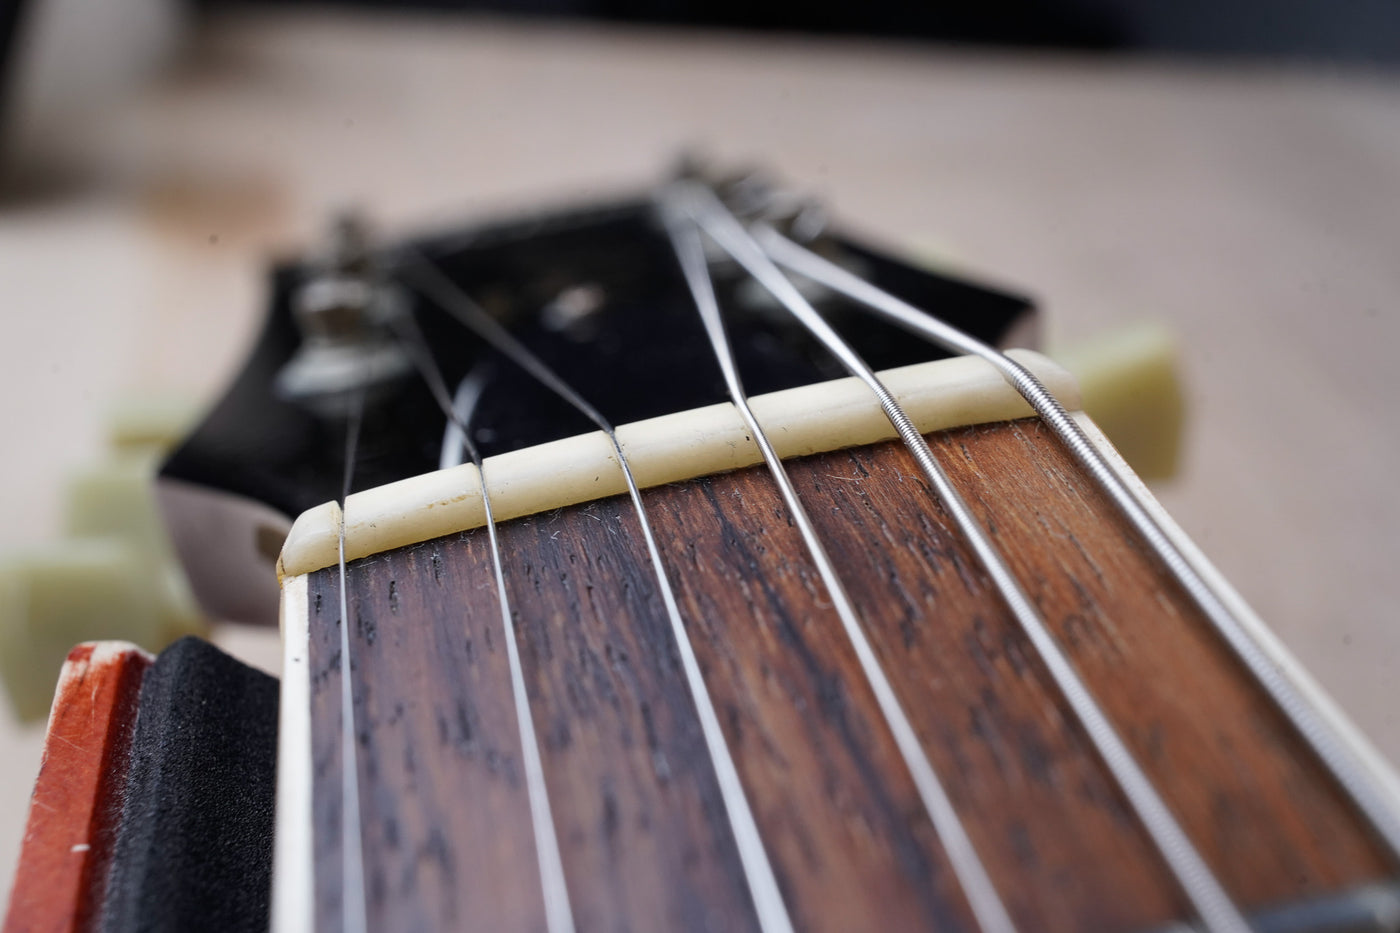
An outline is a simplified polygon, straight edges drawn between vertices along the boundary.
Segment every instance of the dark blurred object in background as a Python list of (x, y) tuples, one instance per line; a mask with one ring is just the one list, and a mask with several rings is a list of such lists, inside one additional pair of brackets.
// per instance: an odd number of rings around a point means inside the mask
[(74, 152), (82, 148), (81, 131), (93, 114), (163, 70), (178, 52), (190, 14), (188, 0), (0, 0), (0, 189), (8, 195), (18, 188), (34, 194), (59, 183), (70, 170)]
[[(914, 3), (886, 0), (829, 3), (807, 2), (752, 3), (747, 0), (410, 0), (354, 0), (350, 5), (401, 10), (407, 8), (487, 12), (514, 15), (553, 16), (629, 22), (913, 38), (958, 43), (1327, 60), (1380, 64), (1400, 62), (1400, 3), (1395, 0), (951, 0)], [(258, 0), (261, 6), (325, 6), (324, 0)], [(204, 0), (210, 6), (248, 5), (228, 0)]]
[[(341, 0), (340, 6), (467, 13), (809, 33), (878, 36), (956, 44), (1287, 59), (1392, 66), (1400, 61), (1400, 0), (950, 0), (916, 3), (882, 0), (836, 3), (753, 3), (748, 0)], [(53, 144), (81, 120), (77, 115), (158, 68), (171, 54), (191, 13), (241, 7), (325, 7), (323, 0), (0, 0), (0, 188), (8, 175), (37, 165), (50, 174), (61, 170), (53, 155), (65, 147)]]

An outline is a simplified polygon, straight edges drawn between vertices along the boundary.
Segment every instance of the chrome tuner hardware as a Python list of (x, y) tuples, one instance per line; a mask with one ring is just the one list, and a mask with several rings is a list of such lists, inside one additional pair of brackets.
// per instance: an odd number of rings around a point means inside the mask
[(789, 237), (809, 246), (821, 240), (829, 231), (829, 218), (825, 205), (815, 197), (778, 184), (764, 171), (750, 167), (722, 171), (695, 153), (684, 153), (671, 174), (671, 182), (692, 181), (708, 187), (735, 216), (747, 222), (763, 222), (782, 231)]
[(292, 312), (303, 342), (276, 377), (276, 394), (330, 420), (344, 420), (362, 397), (367, 406), (392, 392), (395, 386), (413, 372), (413, 364), (393, 330), (397, 322), (410, 313), (405, 297), (382, 272), (372, 253), (366, 226), (360, 217), (348, 213), (335, 219), (327, 253), (316, 271), (300, 285), (293, 297)]
[[(857, 256), (834, 243), (826, 206), (814, 196), (779, 184), (764, 170), (751, 167), (719, 168), (695, 153), (684, 153), (670, 175), (672, 185), (693, 182), (706, 188), (737, 218), (746, 223), (760, 223), (781, 231), (788, 237), (840, 265), (855, 276), (867, 277), (871, 271)], [(768, 291), (755, 281), (713, 240), (704, 237), (702, 244), (707, 264), (717, 282), (732, 285), (737, 306), (775, 322), (787, 322), (787, 313)], [(802, 276), (795, 276), (792, 282), (805, 299), (819, 308), (826, 306), (833, 294), (826, 286)]]

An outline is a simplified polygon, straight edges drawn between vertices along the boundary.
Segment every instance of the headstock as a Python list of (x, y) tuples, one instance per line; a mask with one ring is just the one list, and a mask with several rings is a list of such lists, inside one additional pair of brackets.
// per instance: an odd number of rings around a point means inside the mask
[[(648, 194), (607, 204), (563, 209), (412, 239), (399, 245), (371, 246), (354, 227), (343, 224), (328, 256), (274, 270), (267, 321), (246, 365), (230, 389), (160, 471), (160, 492), (169, 525), (200, 601), (214, 617), (265, 623), (275, 618), (277, 591), (272, 567), (289, 521), (303, 510), (338, 496), (343, 468), (345, 395), (363, 391), (366, 404), (354, 487), (367, 488), (435, 470), (448, 426), (426, 385), (401, 358), (393, 337), (395, 315), (411, 315), (449, 386), (485, 364), (473, 436), (485, 456), (588, 431), (593, 427), (524, 374), (503, 361), (420, 291), (422, 282), (439, 274), (476, 301), (616, 424), (724, 401), (724, 390), (681, 274)], [(810, 209), (746, 178), (715, 186), (737, 210), (782, 212), (788, 229), (861, 275), (996, 346), (1035, 345), (1036, 317), (1024, 298), (919, 269), (829, 229)], [(751, 392), (761, 393), (839, 377), (844, 373), (737, 270), (716, 264), (716, 284), (727, 311), (740, 367)], [(862, 318), (844, 329), (854, 346), (878, 369), (931, 359), (938, 353), (888, 325)], [(813, 288), (816, 306), (839, 328), (853, 312), (847, 300)]]

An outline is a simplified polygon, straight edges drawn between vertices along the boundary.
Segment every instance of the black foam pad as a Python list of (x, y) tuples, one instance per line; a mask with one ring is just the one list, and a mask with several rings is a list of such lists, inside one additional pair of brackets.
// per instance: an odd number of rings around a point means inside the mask
[(247, 931), (267, 929), (270, 900), (278, 699), (278, 682), (198, 639), (186, 637), (161, 653), (143, 681), (115, 851), (102, 913), (102, 929), (111, 933), (202, 930)]

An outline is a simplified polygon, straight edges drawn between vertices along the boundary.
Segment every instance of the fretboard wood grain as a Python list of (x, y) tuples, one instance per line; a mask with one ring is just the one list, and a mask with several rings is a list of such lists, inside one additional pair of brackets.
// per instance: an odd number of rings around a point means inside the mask
[[(902, 701), (1013, 918), (1024, 930), (1138, 930), (1190, 915), (1160, 860), (965, 544), (936, 507), (904, 449), (888, 444), (794, 460), (790, 470)], [(1036, 421), (1026, 421), (934, 434), (932, 444), (1128, 742), (1230, 893), (1247, 908), (1304, 900), (1386, 876), (1390, 870), (1354, 811), (1173, 584)], [(668, 571), (788, 909), (800, 930), (972, 928), (968, 908), (804, 548), (764, 470), (754, 468), (643, 493)], [(755, 924), (744, 879), (630, 502), (615, 498), (501, 525), (505, 572), (575, 919), (581, 929), (747, 929)], [(541, 929), (542, 907), (486, 534), (479, 530), (351, 563), (349, 577), (369, 917), (378, 925)], [(337, 571), (311, 575), (316, 867), (322, 929), (336, 929), (340, 845)]]

